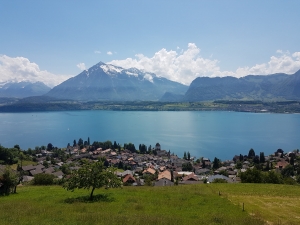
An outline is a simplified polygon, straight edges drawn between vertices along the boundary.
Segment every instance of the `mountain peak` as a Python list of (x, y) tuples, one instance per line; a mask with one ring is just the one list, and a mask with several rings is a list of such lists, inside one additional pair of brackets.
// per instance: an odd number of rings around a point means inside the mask
[(100, 65), (100, 67), (105, 73), (110, 74), (121, 73), (124, 69), (120, 67), (115, 66), (110, 64), (104, 64)]
[(165, 79), (157, 78), (156, 74), (149, 73), (133, 68), (127, 69), (110, 64), (106, 64), (101, 61), (87, 70), (53, 88), (47, 95), (52, 97), (70, 99), (88, 101), (105, 101), (109, 100), (117, 101), (153, 100), (159, 100), (166, 91), (182, 94), (187, 90), (187, 86)]

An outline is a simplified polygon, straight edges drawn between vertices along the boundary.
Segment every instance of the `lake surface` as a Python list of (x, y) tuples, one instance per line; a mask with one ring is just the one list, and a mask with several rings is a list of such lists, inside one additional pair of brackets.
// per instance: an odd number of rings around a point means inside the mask
[(121, 144), (132, 142), (137, 147), (141, 144), (154, 146), (158, 141), (164, 149), (169, 150), (182, 158), (184, 151), (189, 151), (193, 157), (208, 157), (212, 160), (215, 156), (223, 160), (232, 159), (235, 154), (248, 154), (249, 149), (253, 148), (258, 156), (261, 151), (268, 155), (280, 148), (287, 152), (300, 148), (300, 114), (281, 114), (226, 112), (198, 112), (190, 111), (178, 112), (112, 111), (62, 111), (64, 112), (0, 113), (0, 145), (7, 147), (12, 147), (18, 143), (22, 149), (32, 148), (50, 143), (58, 147), (66, 147), (68, 143), (72, 144), (74, 139), (82, 138), (85, 142), (90, 136), (90, 142), (111, 140)]

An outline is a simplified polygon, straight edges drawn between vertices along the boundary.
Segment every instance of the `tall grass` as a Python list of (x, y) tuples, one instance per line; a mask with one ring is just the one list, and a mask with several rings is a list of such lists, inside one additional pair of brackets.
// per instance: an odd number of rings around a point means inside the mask
[(228, 185), (220, 184), (211, 184), (210, 187), (215, 194), (220, 192), (221, 196), (229, 200), (234, 204), (242, 208), (244, 203), (245, 209), (250, 215), (263, 218), (266, 223), (271, 224), (300, 224), (300, 186), (294, 185), (265, 184), (226, 184)]

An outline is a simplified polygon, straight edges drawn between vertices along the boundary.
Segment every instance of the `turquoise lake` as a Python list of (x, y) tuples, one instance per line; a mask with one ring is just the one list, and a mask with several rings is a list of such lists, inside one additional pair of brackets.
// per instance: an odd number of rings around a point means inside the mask
[(235, 154), (248, 154), (249, 149), (253, 148), (256, 154), (263, 152), (268, 155), (280, 148), (287, 152), (300, 148), (300, 114), (279, 114), (257, 113), (223, 112), (204, 112), (186, 111), (182, 112), (174, 111), (170, 112), (162, 111), (157, 112), (137, 111), (65, 111), (61, 112), (0, 113), (0, 144), (5, 147), (12, 147), (18, 143), (22, 149), (32, 148), (50, 143), (58, 147), (66, 147), (68, 143), (72, 144), (74, 139), (81, 139), (86, 140), (90, 137), (91, 142), (111, 140), (123, 145), (130, 142), (135, 144), (136, 148), (141, 144), (154, 146), (158, 141), (164, 149), (169, 150), (182, 158), (184, 151), (190, 152), (191, 156), (202, 157), (208, 157), (212, 160), (215, 156), (223, 160), (232, 159)]

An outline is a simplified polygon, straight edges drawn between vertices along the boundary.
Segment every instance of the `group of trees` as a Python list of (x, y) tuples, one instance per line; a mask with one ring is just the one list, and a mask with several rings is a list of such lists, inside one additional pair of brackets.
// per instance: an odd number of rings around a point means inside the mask
[(188, 163), (183, 163), (182, 166), (182, 171), (193, 171), (194, 169), (192, 164), (190, 163), (192, 162), (186, 162)]
[[(85, 146), (89, 146), (90, 144), (90, 139), (89, 136), (87, 141), (83, 141), (82, 137), (81, 139), (80, 137), (77, 143), (75, 139), (74, 139), (73, 143), (73, 147), (77, 146), (78, 145), (81, 147)], [(70, 146), (70, 144), (67, 145)]]
[(245, 172), (241, 173), (240, 177), (242, 183), (264, 183), (283, 184), (296, 184), (296, 182), (300, 183), (300, 179), (299, 175), (295, 181), (291, 176), (295, 175), (294, 174), (294, 169), (292, 165), (287, 165), (281, 172), (277, 172), (273, 170), (269, 171), (262, 171), (254, 167), (253, 169), (249, 169)]
[(192, 159), (191, 158), (190, 152), (188, 150), (187, 154), (185, 150), (184, 153), (183, 159), (188, 160)]
[(14, 164), (18, 162), (19, 152), (20, 154), (20, 149), (19, 145), (15, 145), (14, 148), (6, 148), (0, 145), (0, 164), (7, 164), (9, 165)]
[[(150, 144), (148, 147), (144, 144), (139, 144), (138, 150), (133, 143), (124, 143), (124, 145), (122, 146), (118, 143), (115, 140), (113, 144), (112, 142), (108, 140), (104, 142), (102, 142), (94, 141), (91, 145), (90, 143), (90, 139), (89, 137), (87, 141), (83, 141), (82, 137), (81, 139), (80, 137), (78, 141), (74, 140), (73, 143), (73, 147), (77, 146), (81, 147), (79, 148), (81, 149), (88, 146), (90, 151), (93, 151), (99, 148), (101, 148), (104, 150), (108, 149), (112, 149), (116, 151), (121, 152), (122, 148), (124, 150), (126, 149), (132, 152), (132, 153), (147, 154), (152, 154), (157, 155), (157, 152), (154, 148), (153, 150)], [(191, 158), (189, 152), (187, 158)], [(68, 148), (70, 145), (70, 143), (68, 143)]]

